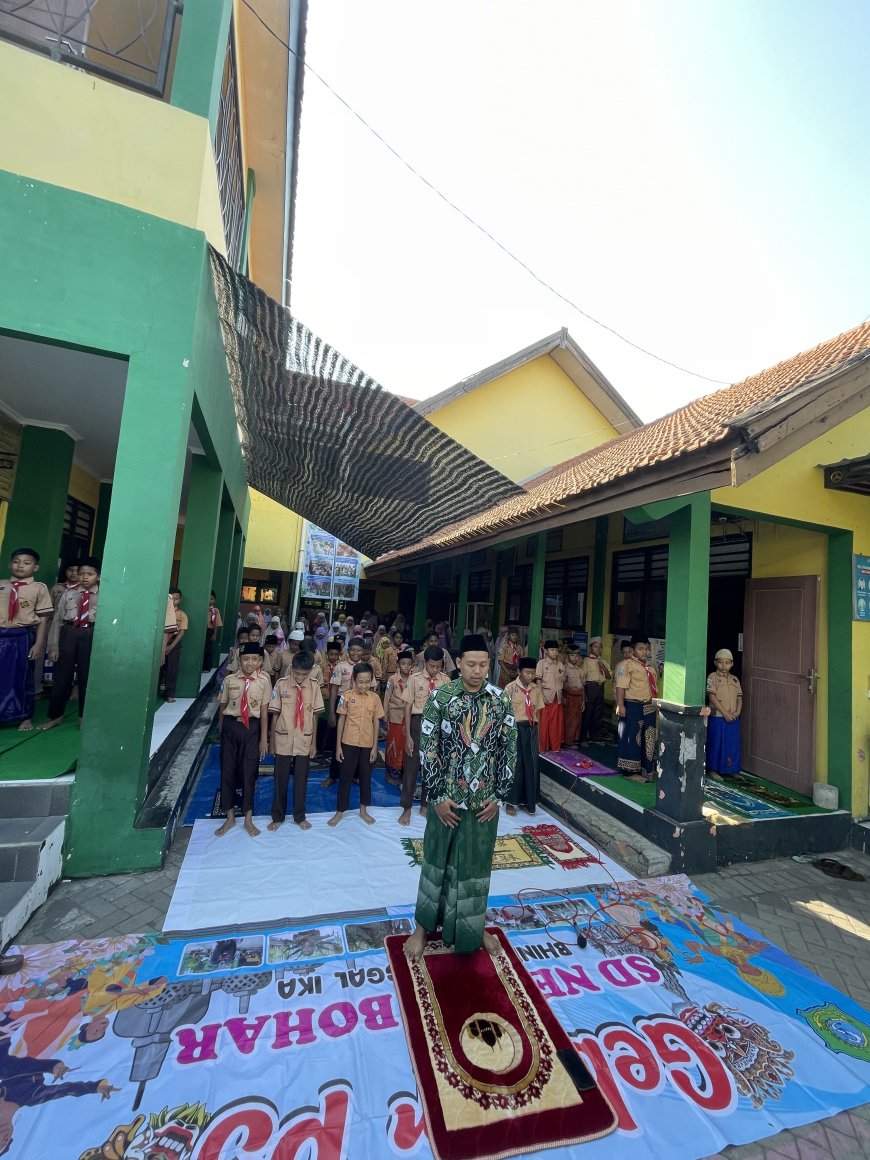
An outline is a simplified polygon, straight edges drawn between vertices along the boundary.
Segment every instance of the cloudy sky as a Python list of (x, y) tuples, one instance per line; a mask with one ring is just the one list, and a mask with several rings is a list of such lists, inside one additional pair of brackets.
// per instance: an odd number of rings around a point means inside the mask
[[(309, 73), (305, 80), (292, 306), (298, 317), (396, 393), (425, 398), (563, 326), (646, 420), (858, 324), (870, 314), (870, 151), (866, 146), (870, 107), (866, 47), (870, 40), (870, 3), (852, 0), (514, 0), (310, 0), (307, 60), (415, 169), (583, 313), (556, 297), (418, 179)], [(635, 350), (583, 315), (592, 317), (691, 375)]]

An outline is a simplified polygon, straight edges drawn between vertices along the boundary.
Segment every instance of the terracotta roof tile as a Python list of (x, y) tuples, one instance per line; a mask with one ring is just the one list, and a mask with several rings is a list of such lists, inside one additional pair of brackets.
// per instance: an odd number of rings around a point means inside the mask
[(522, 523), (583, 492), (590, 491), (639, 470), (677, 458), (730, 437), (728, 423), (746, 411), (773, 400), (822, 373), (830, 372), (857, 355), (870, 351), (870, 321), (735, 384), (712, 393), (609, 442), (551, 468), (528, 483), (523, 494), (512, 497), (479, 514), (446, 526), (427, 538), (377, 560), (376, 564), (400, 563), (403, 558), (429, 550), (443, 550), (474, 537)]

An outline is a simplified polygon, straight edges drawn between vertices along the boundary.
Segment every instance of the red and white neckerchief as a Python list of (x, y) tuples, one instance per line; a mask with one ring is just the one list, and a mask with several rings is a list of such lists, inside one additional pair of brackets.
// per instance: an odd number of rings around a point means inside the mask
[(213, 605), (209, 610), (209, 625), (212, 629), (216, 626), (217, 614), (217, 610)]
[(531, 696), (533, 686), (528, 686), (520, 682), (519, 686), (522, 691), (524, 697), (527, 720), (529, 724), (536, 724), (536, 717), (535, 708), (532, 702)]
[(248, 727), (250, 720), (250, 707), (248, 697), (248, 689), (254, 678), (244, 677), (244, 686), (240, 701), (240, 720), (245, 727)]
[(657, 678), (654, 670), (647, 665), (641, 662), (646, 673), (650, 692), (651, 698), (657, 698), (658, 694), (657, 689)]
[(294, 726), (304, 732), (305, 720), (305, 707), (304, 702), (303, 689), (301, 685), (296, 684), (296, 700), (294, 718)]
[(599, 674), (603, 681), (607, 680), (606, 675), (607, 671), (606, 667), (601, 659), (597, 659), (598, 670)]
[(87, 627), (90, 622), (90, 591), (83, 588), (79, 601), (79, 606), (77, 615), (74, 621), (75, 627)]
[(27, 584), (28, 580), (12, 580), (9, 597), (9, 603), (7, 619), (10, 624), (14, 620), (20, 608), (18, 596), (18, 590)]
[(436, 687), (436, 677), (432, 676), (429, 676), (428, 679), (429, 690), (430, 694), (435, 691)]

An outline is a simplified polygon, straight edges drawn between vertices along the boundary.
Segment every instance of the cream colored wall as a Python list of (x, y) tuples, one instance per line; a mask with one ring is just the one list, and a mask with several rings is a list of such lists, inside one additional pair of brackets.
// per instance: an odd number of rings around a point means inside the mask
[(427, 415), (428, 420), (513, 480), (519, 481), (615, 437), (619, 433), (549, 356), (545, 355), (449, 403)]
[(286, 572), (296, 572), (298, 567), (302, 522), (298, 515), (255, 490), (250, 488), (251, 505), (244, 561), (246, 569), (250, 568)]
[(0, 167), (11, 172), (111, 201), (205, 232), (212, 245), (226, 252), (208, 122), (190, 113), (0, 41), (0, 108), (4, 109), (0, 154)]
[(96, 511), (99, 506), (99, 481), (92, 475), (75, 463), (72, 464), (68, 489), (68, 494), (79, 501), (88, 505)]
[[(824, 488), (823, 474), (819, 465), (865, 456), (870, 442), (870, 410), (835, 427), (741, 487), (714, 490), (713, 501), (749, 511), (853, 531), (855, 553), (870, 555), (870, 504), (867, 497)], [(870, 748), (870, 623), (852, 622), (852, 813), (862, 817), (868, 814), (868, 752)], [(827, 552), (809, 532), (781, 527), (765, 547), (764, 530), (759, 537), (763, 548), (757, 567), (781, 569), (763, 573), (770, 575), (815, 574), (822, 576), (819, 664), (823, 674), (829, 664), (837, 664), (837, 657), (827, 657)], [(827, 743), (827, 687), (819, 692), (817, 728), (817, 772), (822, 780), (827, 776), (826, 755), (820, 744), (823, 736)]]

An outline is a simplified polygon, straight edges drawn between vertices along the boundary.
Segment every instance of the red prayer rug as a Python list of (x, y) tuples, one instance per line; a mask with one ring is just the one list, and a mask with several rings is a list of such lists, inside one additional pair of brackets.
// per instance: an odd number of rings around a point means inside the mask
[(482, 950), (461, 957), (439, 940), (429, 940), (420, 962), (409, 963), (403, 952), (407, 936), (391, 935), (384, 940), (392, 971), (432, 1152), (437, 1160), (493, 1160), (552, 1147), (585, 1142), (605, 1136), (616, 1128), (615, 1114), (501, 930), (490, 930), (501, 942), (502, 953), (495, 957)]

